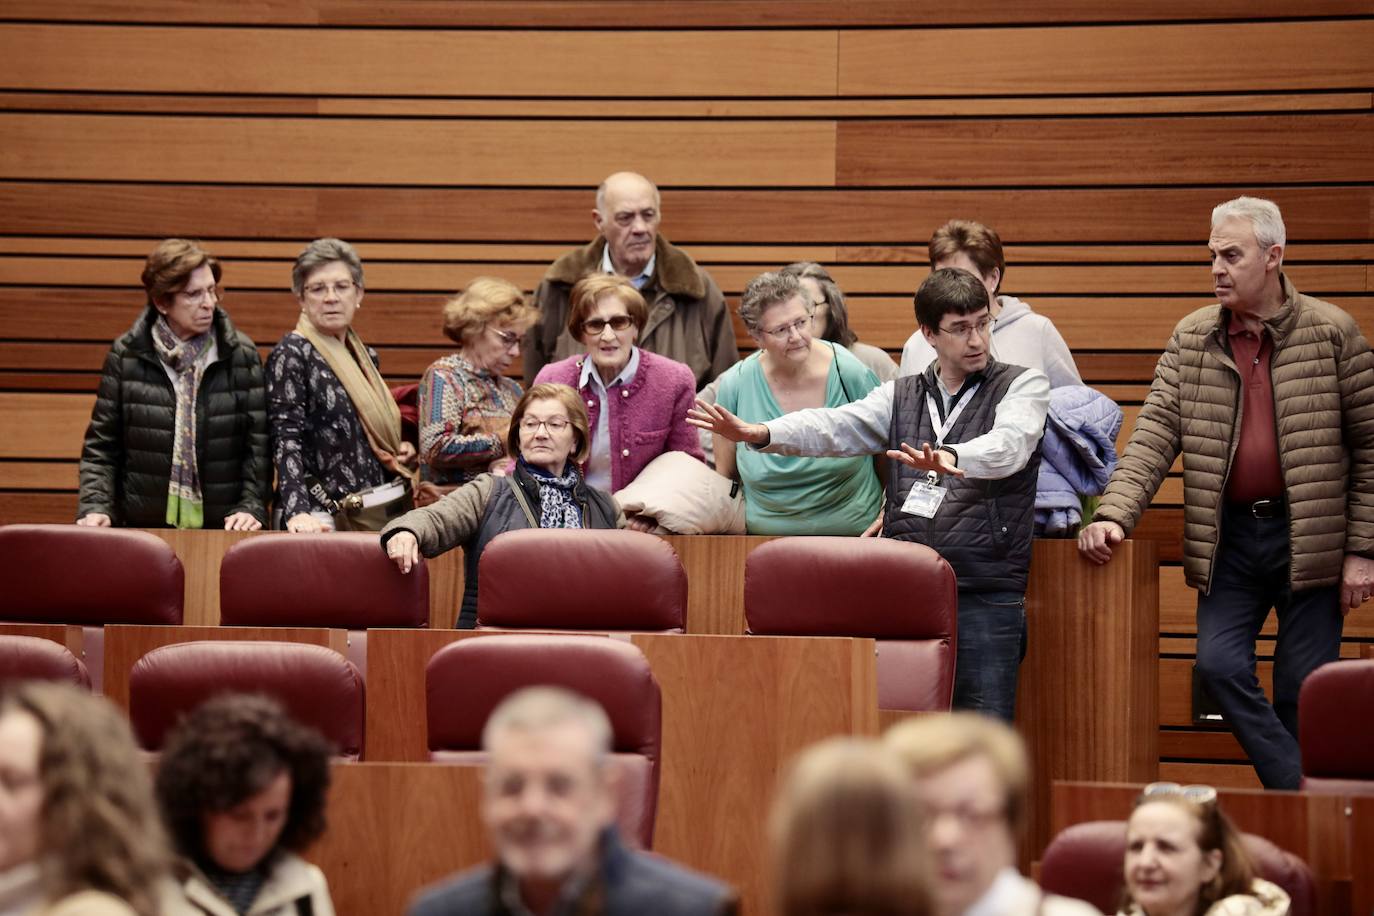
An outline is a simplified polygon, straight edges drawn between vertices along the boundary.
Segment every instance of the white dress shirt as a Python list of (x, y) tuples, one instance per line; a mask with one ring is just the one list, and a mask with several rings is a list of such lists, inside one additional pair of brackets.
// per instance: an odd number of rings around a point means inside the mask
[[(656, 261), (656, 251), (650, 258), (643, 269), (637, 276), (628, 278), (636, 289), (642, 289), (652, 277)], [(603, 250), (602, 271), (607, 274), (614, 274), (618, 273), (612, 262), (609, 249), (609, 243)]]
[[(859, 401), (834, 408), (814, 408), (797, 411), (766, 423), (771, 440), (763, 450), (780, 454), (814, 456), (848, 456), (880, 453), (897, 445), (888, 441), (894, 401), (895, 382), (885, 382)], [(1045, 375), (1029, 368), (1015, 378), (995, 410), (994, 427), (986, 433), (964, 442), (947, 442), (958, 454), (958, 466), (969, 479), (1002, 479), (1024, 469), (1043, 433), (1049, 402), (1049, 382)], [(948, 410), (952, 395), (940, 384), (939, 389)], [(918, 449), (922, 443), (903, 439)]]

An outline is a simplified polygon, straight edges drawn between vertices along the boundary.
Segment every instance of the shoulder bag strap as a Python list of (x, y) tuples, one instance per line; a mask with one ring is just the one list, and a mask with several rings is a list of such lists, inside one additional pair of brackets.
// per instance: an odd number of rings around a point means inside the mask
[(513, 493), (531, 528), (540, 528), (539, 522), (532, 511), (526, 495), (516, 480), (514, 474), (505, 475), (505, 479)]
[(832, 351), (832, 359), (834, 359), (837, 378), (841, 386), (843, 396), (846, 403), (852, 403), (854, 400), (848, 391), (840, 368), (835, 344), (830, 342), (830, 347)]

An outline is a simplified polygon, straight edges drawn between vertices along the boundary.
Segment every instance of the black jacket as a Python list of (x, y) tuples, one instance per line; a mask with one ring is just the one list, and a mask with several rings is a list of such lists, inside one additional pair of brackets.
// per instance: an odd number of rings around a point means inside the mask
[[(80, 493), (77, 518), (93, 513), (107, 513), (115, 526), (164, 527), (173, 448), (176, 398), (173, 386), (154, 347), (151, 332), (158, 313), (148, 307), (127, 333), (115, 341), (104, 363), (97, 399), (86, 434), (80, 465)], [(204, 501), (204, 527), (222, 529), (225, 516), (244, 511), (265, 523), (265, 499), (269, 478), (264, 378), (260, 356), (252, 340), (235, 329), (224, 310), (216, 309), (212, 328), (218, 356), (204, 371), (197, 399), (197, 460)]]
[[(976, 480), (950, 475), (940, 481), (948, 493), (933, 520), (900, 511), (914, 483), (926, 479), (926, 473), (891, 460), (884, 518), (884, 536), (923, 544), (936, 550), (954, 568), (960, 592), (1026, 591), (1031, 555), (1036, 491), (1042, 444), (1038, 443), (1025, 467), (1005, 478)], [(896, 380), (889, 442), (935, 442), (937, 437), (926, 404), (927, 393), (940, 398), (936, 363), (921, 374)], [(1015, 379), (1027, 369), (989, 359), (978, 389), (947, 434), (945, 441), (953, 447), (989, 432), (995, 426), (996, 410)]]
[[(600, 869), (581, 897), (559, 913), (574, 916), (726, 916), (737, 912), (737, 900), (728, 885), (678, 866), (656, 855), (626, 848), (611, 828), (602, 837)], [(411, 905), (408, 916), (507, 916), (511, 912), (501, 899), (500, 889), (503, 873), (498, 865), (475, 868), (444, 884), (425, 890)]]

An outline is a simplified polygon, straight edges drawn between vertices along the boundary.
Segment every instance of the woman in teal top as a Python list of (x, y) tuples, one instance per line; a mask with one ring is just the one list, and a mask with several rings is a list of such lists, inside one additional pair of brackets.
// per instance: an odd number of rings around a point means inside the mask
[[(753, 279), (743, 293), (739, 315), (760, 350), (721, 375), (717, 403), (748, 422), (765, 422), (799, 409), (841, 406), (864, 397), (879, 384), (877, 377), (846, 349), (812, 338), (813, 303), (795, 276), (769, 272)], [(748, 533), (763, 535), (861, 535), (875, 519), (881, 507), (882, 492), (873, 457), (813, 458), (768, 454), (715, 437), (716, 468), (725, 477), (739, 477), (744, 485)]]

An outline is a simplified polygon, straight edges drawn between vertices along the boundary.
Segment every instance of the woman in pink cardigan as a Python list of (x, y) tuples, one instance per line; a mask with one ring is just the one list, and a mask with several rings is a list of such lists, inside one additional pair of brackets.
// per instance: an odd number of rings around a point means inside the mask
[[(588, 352), (546, 365), (535, 378), (535, 383), (560, 383), (575, 388), (586, 402), (591, 428), (591, 449), (583, 470), (588, 485), (609, 492), (619, 491), (633, 481), (653, 459), (668, 451), (682, 451), (704, 461), (698, 436), (685, 420), (695, 394), (695, 378), (687, 365), (640, 349), (635, 345), (648, 320), (647, 302), (629, 280), (611, 273), (586, 276), (572, 288), (567, 329), (585, 344)], [(630, 526), (650, 531), (654, 523), (631, 518)]]

